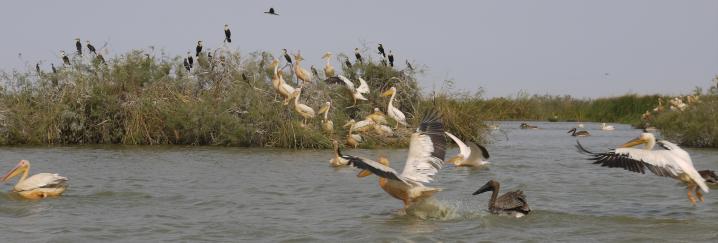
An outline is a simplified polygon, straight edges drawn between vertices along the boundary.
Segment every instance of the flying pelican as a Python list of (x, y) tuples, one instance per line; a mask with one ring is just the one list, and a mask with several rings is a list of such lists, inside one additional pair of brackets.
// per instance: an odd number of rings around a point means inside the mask
[(522, 191), (519, 190), (508, 192), (498, 197), (500, 187), (500, 183), (494, 180), (489, 180), (486, 184), (472, 194), (477, 195), (487, 191), (492, 191), (492, 194), (488, 204), (489, 210), (492, 214), (506, 214), (518, 218), (522, 217), (528, 214), (531, 210)]
[(291, 57), (288, 53), (286, 49), (282, 49), (282, 52), (284, 57), (288, 64), (293, 64), (292, 61)]
[(444, 126), (438, 113), (434, 112), (429, 112), (424, 118), (416, 131), (411, 136), (408, 155), (403, 172), (400, 174), (390, 167), (388, 159), (381, 157), (378, 162), (364, 158), (347, 155), (342, 155), (341, 157), (348, 160), (350, 165), (363, 170), (356, 176), (361, 177), (369, 176), (372, 173), (380, 177), (379, 182), (380, 187), (391, 196), (402, 201), (405, 209), (412, 204), (423, 200), (430, 197), (435, 193), (441, 191), (441, 188), (424, 187), (423, 183), (428, 183), (432, 181), (432, 176), (436, 174), (443, 166), (444, 162), (446, 139), (444, 136)]
[(299, 87), (303, 87), (304, 83), (311, 83), (312, 79), (313, 79), (312, 74), (308, 71), (306, 69), (302, 68), (300, 64), (302, 60), (304, 60), (300, 53), (299, 52), (295, 55), (295, 59), (296, 63), (294, 66), (294, 70), (295, 74), (299, 80), (303, 81), (302, 82), (299, 86)]
[(391, 97), (388, 104), (387, 111), (388, 114), (390, 118), (394, 119), (397, 123), (395, 129), (397, 129), (400, 123), (404, 126), (408, 126), (405, 115), (397, 108), (393, 106), (393, 101), (394, 101), (397, 90), (396, 88), (392, 86), (389, 90), (383, 93), (382, 96), (391, 96)]
[(45, 173), (41, 173), (28, 177), (30, 166), (30, 162), (26, 160), (20, 160), (20, 162), (3, 177), (0, 181), (6, 182), (12, 178), (21, 174), (22, 173), (21, 177), (13, 188), (13, 192), (17, 193), (24, 198), (29, 199), (40, 199), (52, 196), (60, 196), (65, 190), (68, 184), (68, 179), (57, 174)]
[(343, 83), (352, 94), (353, 102), (353, 106), (357, 105), (356, 104), (357, 100), (368, 100), (362, 94), (369, 94), (369, 87), (365, 80), (359, 78), (360, 83), (359, 87), (355, 88), (354, 83), (342, 75), (338, 75), (337, 77), (331, 77), (325, 80), (327, 83), (334, 84), (341, 84)]
[(473, 142), (468, 142), (468, 146), (457, 137), (449, 132), (444, 133), (451, 138), (455, 142), (459, 148), (459, 154), (446, 161), (456, 166), (460, 166), (477, 167), (489, 164), (487, 160), (489, 158), (489, 154), (486, 148)]
[(65, 53), (64, 51), (61, 51), (60, 54), (64, 64), (67, 65), (71, 65), (69, 58)]
[(572, 129), (567, 132), (567, 133), (571, 133), (571, 136), (575, 136), (582, 137), (590, 136), (590, 134), (589, 132), (584, 130), (579, 131), (578, 132), (576, 128), (572, 128)]
[(333, 148), (334, 152), (334, 158), (330, 159), (329, 163), (330, 163), (331, 166), (336, 167), (348, 165), (348, 160), (342, 157), (341, 150), (340, 152), (339, 144), (337, 140), (332, 139)]
[(82, 55), (82, 45), (80, 39), (81, 38), (75, 38), (76, 43), (75, 44), (77, 52), (78, 55)]
[(324, 72), (327, 79), (331, 77), (335, 77), (335, 70), (333, 66), (332, 66), (330, 62), (332, 54), (331, 52), (326, 52), (323, 56), (322, 58), (326, 60), (326, 63), (324, 68)]
[(196, 51), (196, 57), (198, 57), (198, 59), (201, 52), (203, 47), (202, 42), (203, 41), (199, 41), (197, 42)]
[(288, 105), (291, 98), (295, 90), (295, 88), (286, 83), (283, 78), (283, 72), (278, 69), (279, 63), (279, 59), (274, 59), (271, 65), (272, 65), (274, 71), (274, 75), (272, 80), (273, 86), (278, 93), (285, 98), (283, 104)]
[(383, 58), (387, 58), (386, 57), (385, 51), (382, 44), (380, 42), (378, 45), (378, 52), (379, 50), (378, 54), (380, 54)]
[(358, 63), (362, 63), (363, 65), (363, 60), (358, 48), (355, 48), (354, 50), (356, 59)]
[(294, 103), (295, 111), (297, 111), (304, 119), (302, 125), (303, 127), (306, 126), (306, 122), (308, 118), (313, 118), (317, 115), (316, 114), (314, 109), (304, 104), (299, 103), (299, 101), (302, 89), (301, 87), (294, 89)]
[(328, 134), (332, 134), (333, 132), (333, 121), (329, 119), (328, 118), (328, 114), (330, 110), (331, 106), (331, 102), (329, 101), (325, 103), (325, 105), (320, 108), (319, 113), (320, 114), (324, 113), (324, 117), (322, 121), (322, 127), (324, 131)]
[[(608, 152), (598, 153), (594, 153), (587, 150), (577, 141), (577, 147), (581, 153), (585, 153), (591, 156), (590, 160), (594, 160), (593, 164), (600, 164), (601, 166), (613, 168), (618, 167), (634, 172), (641, 173), (645, 173), (646, 168), (656, 175), (674, 178), (686, 184), (688, 190), (687, 194), (691, 204), (696, 205), (696, 198), (691, 194), (694, 190), (696, 195), (703, 203), (703, 197), (699, 189), (701, 189), (705, 192), (710, 192), (704, 180), (694, 167), (689, 154), (678, 146), (665, 140), (660, 140), (656, 141), (655, 136), (651, 133), (642, 133), (639, 137), (629, 141), (618, 148)], [(640, 144), (645, 144), (644, 149), (630, 148)], [(657, 144), (666, 150), (651, 150)]]
[(224, 27), (225, 39), (224, 41), (228, 43), (231, 43), (231, 32), (228, 26), (228, 24), (225, 24)]
[(271, 15), (278, 15), (276, 16), (280, 15), (276, 13), (274, 8), (273, 7), (269, 7), (271, 8), (267, 11), (263, 13)]
[(90, 52), (90, 53), (94, 53), (93, 54), (97, 55), (96, 50), (94, 46), (90, 44), (90, 41), (86, 41), (86, 46)]
[(606, 131), (610, 131), (615, 130), (614, 126), (610, 125), (605, 124), (607, 123), (602, 123), (602, 130)]
[(387, 56), (389, 63), (390, 66), (393, 67), (394, 67), (394, 57), (392, 53), (392, 50), (390, 50), (388, 56)]

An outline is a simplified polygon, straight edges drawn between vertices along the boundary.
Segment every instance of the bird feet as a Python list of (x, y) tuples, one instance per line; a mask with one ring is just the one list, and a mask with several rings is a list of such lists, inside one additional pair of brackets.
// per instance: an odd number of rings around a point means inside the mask
[(702, 194), (699, 190), (700, 189), (696, 189), (695, 193), (698, 198), (701, 202), (702, 203), (704, 203), (704, 198)]
[(696, 201), (697, 201), (695, 197), (692, 194), (690, 189), (687, 193), (688, 198), (692, 205), (695, 206), (696, 206)]

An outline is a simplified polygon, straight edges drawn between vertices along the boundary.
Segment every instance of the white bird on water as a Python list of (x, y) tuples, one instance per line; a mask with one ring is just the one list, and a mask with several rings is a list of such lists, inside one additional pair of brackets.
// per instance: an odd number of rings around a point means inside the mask
[(30, 162), (26, 160), (22, 160), (4, 176), (0, 180), (0, 181), (5, 182), (18, 175), (22, 174), (21, 177), (13, 188), (13, 192), (17, 193), (24, 198), (31, 199), (40, 199), (52, 196), (59, 196), (66, 190), (68, 179), (57, 174), (47, 173), (39, 173), (28, 177), (30, 166)]
[(477, 167), (489, 164), (487, 160), (489, 158), (489, 154), (486, 148), (482, 146), (472, 142), (468, 142), (468, 146), (457, 137), (449, 132), (444, 133), (451, 138), (455, 142), (459, 148), (459, 154), (453, 157), (446, 162), (451, 163), (456, 166), (460, 166)]

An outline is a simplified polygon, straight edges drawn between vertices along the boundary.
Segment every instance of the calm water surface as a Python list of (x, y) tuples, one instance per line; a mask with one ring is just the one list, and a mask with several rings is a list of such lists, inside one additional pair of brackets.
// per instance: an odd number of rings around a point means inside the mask
[[(377, 177), (356, 178), (357, 169), (328, 167), (331, 151), (302, 151), (208, 147), (134, 147), (130, 146), (78, 147), (2, 147), (0, 153), (2, 174), (21, 159), (29, 159), (33, 165), (31, 173), (56, 172), (70, 178), (70, 187), (62, 198), (38, 201), (19, 200), (7, 193), (11, 185), (2, 185), (0, 196), (0, 236), (3, 242), (172, 241), (360, 241), (518, 241), (718, 241), (718, 192), (706, 194), (706, 203), (695, 207), (689, 205), (684, 188), (671, 179), (591, 165), (574, 147), (576, 139), (565, 133), (575, 123), (536, 123), (542, 130), (519, 130), (519, 123), (506, 122), (491, 135), (495, 138), (489, 146), (492, 164), (487, 171), (448, 167), (439, 172), (434, 185), (445, 189), (433, 201), (407, 212), (401, 211), (402, 203), (390, 197), (377, 186)], [(491, 215), (485, 212), (489, 194), (470, 195), (491, 178), (502, 182), (502, 190), (523, 189), (533, 210), (529, 216), (519, 219)], [(638, 135), (641, 131), (617, 124), (617, 131), (601, 132), (598, 124), (585, 123), (594, 136), (580, 139), (588, 149), (601, 150), (616, 146)], [(688, 149), (697, 168), (718, 169), (718, 150)], [(393, 168), (402, 168), (406, 150), (349, 150), (345, 153), (376, 158), (378, 154), (389, 155)], [(452, 148), (448, 155), (455, 155), (456, 149)]]

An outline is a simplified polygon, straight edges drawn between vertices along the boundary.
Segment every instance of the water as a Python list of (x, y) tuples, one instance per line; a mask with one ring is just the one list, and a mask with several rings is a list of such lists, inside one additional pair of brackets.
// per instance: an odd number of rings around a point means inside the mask
[[(718, 237), (718, 198), (715, 192), (706, 194), (706, 203), (694, 207), (689, 204), (684, 188), (671, 179), (591, 165), (574, 147), (576, 139), (565, 133), (575, 123), (536, 123), (541, 130), (520, 130), (518, 122), (501, 123), (502, 130), (493, 132), (494, 142), (488, 146), (493, 164), (486, 170), (447, 167), (440, 172), (434, 185), (446, 189), (420, 209), (403, 212), (401, 202), (390, 197), (377, 186), (377, 177), (356, 178), (357, 169), (328, 167), (331, 151), (302, 151), (208, 147), (157, 146), (41, 147), (3, 147), (0, 152), (2, 174), (22, 158), (32, 161), (31, 173), (57, 172), (70, 178), (70, 188), (62, 198), (37, 201), (19, 200), (4, 192), (0, 194), (0, 236), (3, 242), (172, 241), (361, 241), (518, 241), (715, 241)], [(489, 195), (469, 195), (490, 179), (498, 179), (502, 184), (502, 190), (523, 189), (534, 212), (520, 219), (490, 215), (485, 209)], [(639, 131), (624, 125), (616, 125), (617, 131), (601, 132), (599, 124), (585, 123), (594, 136), (580, 139), (588, 149), (599, 150), (614, 147), (638, 135)], [(718, 150), (688, 149), (697, 168), (718, 169)], [(406, 150), (349, 150), (345, 153), (375, 158), (381, 154), (389, 156), (395, 168), (402, 169)], [(10, 191), (10, 185), (2, 185), (2, 191)], [(454, 155), (457, 149), (450, 149), (448, 156)]]

